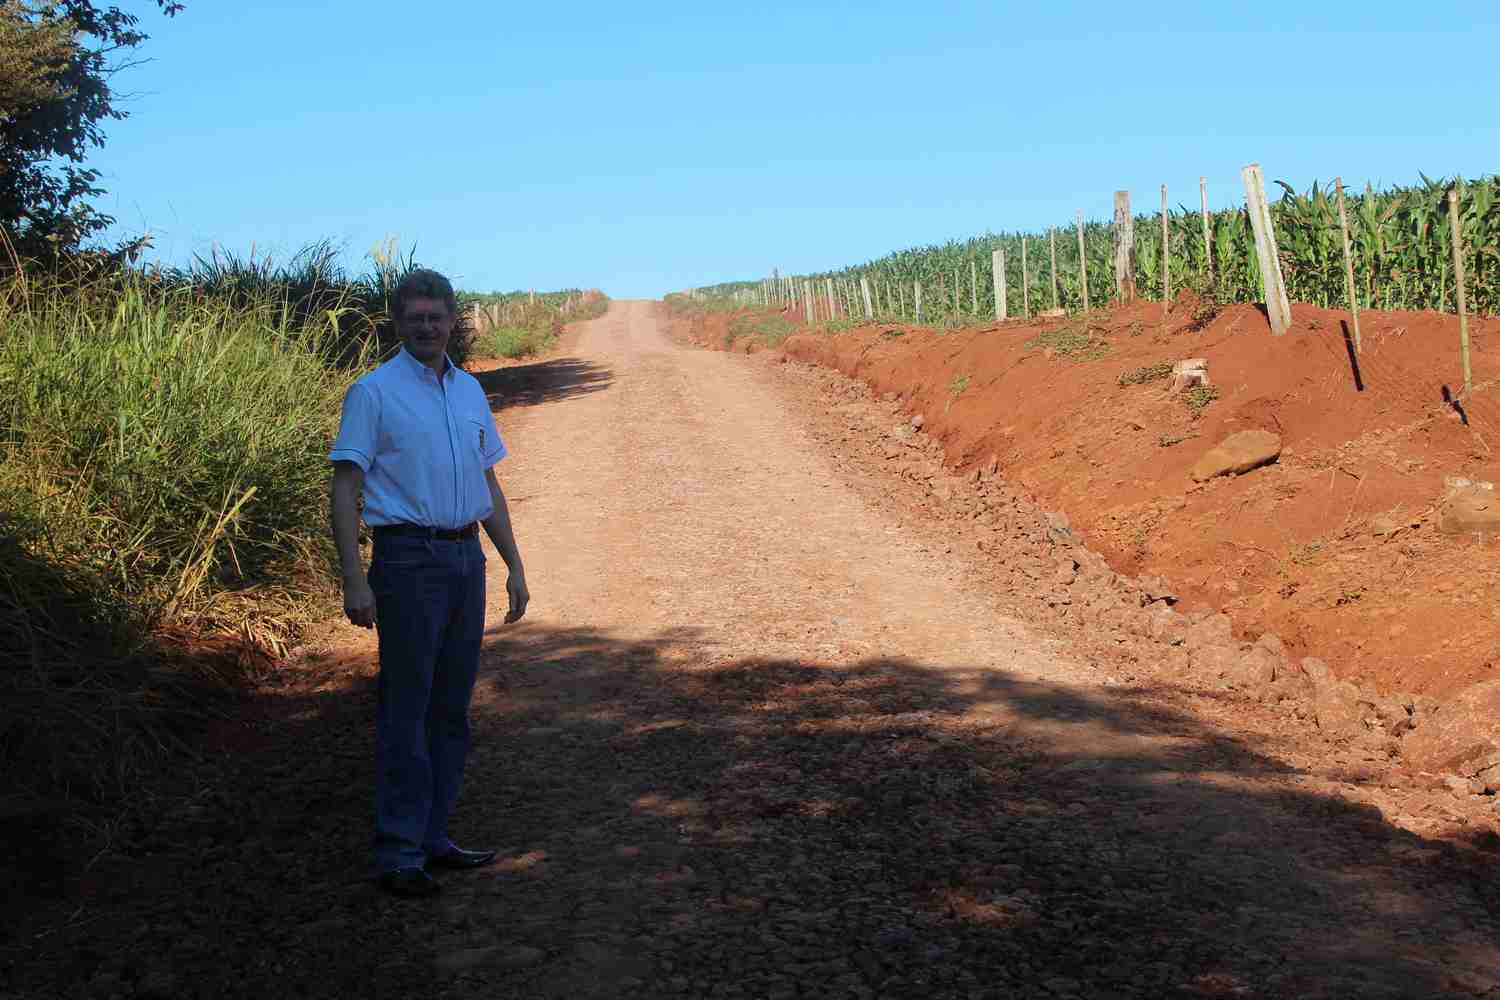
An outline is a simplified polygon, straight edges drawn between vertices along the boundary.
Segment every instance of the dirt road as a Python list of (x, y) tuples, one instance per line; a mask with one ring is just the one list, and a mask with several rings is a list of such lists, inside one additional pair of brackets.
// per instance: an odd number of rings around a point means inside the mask
[[(435, 903), (381, 898), (362, 879), (369, 813), (370, 666), (281, 698), (250, 746), (225, 755), (231, 783), (181, 820), (189, 835), (162, 834), (152, 855), (121, 861), (65, 929), (32, 947), (33, 978), (81, 995), (372, 995), (468, 997), (1373, 997), (1500, 996), (1493, 873), (1453, 848), (1389, 825), (1377, 810), (1308, 787), (1261, 734), (1223, 729), (1171, 689), (1126, 686), (1056, 636), (1017, 620), (956, 549), (901, 513), (822, 433), (835, 404), (763, 362), (671, 343), (648, 303), (624, 302), (573, 335), (558, 358), (486, 374), (513, 457), (502, 466), (534, 599), (521, 626), (492, 629), (474, 705), (475, 745), (454, 834), (466, 846), (500, 846), (503, 863), (481, 873), (447, 877)], [(504, 611), (503, 564), (491, 560), (491, 621)]]

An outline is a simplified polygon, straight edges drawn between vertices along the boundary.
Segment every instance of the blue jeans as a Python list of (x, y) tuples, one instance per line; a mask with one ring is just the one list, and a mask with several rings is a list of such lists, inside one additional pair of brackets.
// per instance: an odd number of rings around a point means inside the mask
[(478, 539), (447, 540), (385, 535), (377, 537), (368, 578), (376, 601), (380, 669), (378, 690), (375, 861), (377, 873), (405, 866), (421, 866), (426, 857), (452, 850), (446, 824), (459, 793), (470, 736), (468, 710), (477, 671), (485, 614), (485, 559)]

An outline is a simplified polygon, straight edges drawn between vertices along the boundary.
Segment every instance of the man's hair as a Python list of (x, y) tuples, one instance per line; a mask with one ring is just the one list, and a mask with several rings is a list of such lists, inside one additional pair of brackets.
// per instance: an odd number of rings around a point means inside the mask
[(418, 298), (441, 299), (445, 304), (450, 316), (458, 316), (455, 293), (449, 280), (441, 273), (428, 269), (414, 269), (404, 276), (396, 288), (393, 296), (392, 309), (395, 320), (399, 323), (404, 313), (404, 306), (408, 300)]

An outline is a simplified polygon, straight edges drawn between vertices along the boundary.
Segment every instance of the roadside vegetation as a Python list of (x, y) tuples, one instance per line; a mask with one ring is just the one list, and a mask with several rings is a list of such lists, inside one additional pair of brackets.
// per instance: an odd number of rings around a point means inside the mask
[[(314, 623), (337, 611), (336, 569), (327, 528), (327, 452), (347, 385), (398, 346), (388, 313), (389, 295), (415, 261), (381, 247), (364, 275), (344, 274), (330, 245), (316, 245), (284, 262), (216, 254), (182, 269), (131, 269), (105, 255), (81, 254), (46, 267), (12, 257), (0, 274), (0, 689), (0, 796), (14, 815), (51, 810), (78, 818), (86, 810), (149, 809), (141, 791), (163, 760), (246, 685), (273, 679), (275, 661)], [(459, 364), (471, 355), (473, 311), (461, 310), (450, 352)], [(537, 296), (548, 303), (524, 311), (525, 326), (559, 315), (554, 296)], [(602, 295), (579, 309), (603, 311)]]
[(597, 290), (569, 289), (555, 292), (459, 293), (459, 309), (467, 318), (474, 332), (470, 353), (476, 358), (522, 358), (545, 352), (555, 344), (566, 323), (594, 319), (605, 314), (609, 305), (609, 298)]
[[(1458, 192), (1459, 227), (1467, 252), (1468, 308), (1485, 315), (1500, 312), (1500, 177), (1435, 179), (1424, 176), (1414, 185), (1346, 192), (1357, 293), (1361, 308), (1456, 311), (1447, 192)], [(1055, 235), (1057, 298), (1053, 301), (1049, 231), (994, 233), (893, 252), (859, 265), (794, 277), (794, 283), (810, 282), (820, 295), (830, 277), (846, 311), (862, 316), (855, 294), (860, 278), (868, 279), (877, 319), (914, 318), (914, 281), (923, 284), (922, 322), (936, 326), (995, 317), (991, 251), (1004, 250), (1009, 314), (1017, 317), (1028, 300), (1032, 314), (1055, 306), (1074, 313), (1082, 307), (1078, 235), (1074, 222), (1059, 220)], [(1168, 211), (1170, 287), (1197, 292), (1194, 320), (1201, 329), (1224, 304), (1259, 302), (1264, 296), (1248, 214), (1242, 206), (1209, 213), (1212, 279), (1205, 251), (1202, 216), (1197, 206), (1181, 205)], [(1302, 194), (1280, 181), (1282, 196), (1270, 204), (1287, 291), (1293, 301), (1325, 307), (1342, 307), (1346, 293), (1337, 202), (1332, 186), (1315, 183)], [(1114, 226), (1111, 220), (1084, 222), (1083, 241), (1091, 307), (1108, 305), (1114, 297)], [(1135, 216), (1135, 283), (1139, 297), (1159, 300), (1163, 290), (1160, 212)], [(737, 281), (697, 290), (707, 301), (730, 300), (738, 293), (759, 294), (761, 281)], [(1027, 261), (1023, 278), (1023, 238)]]

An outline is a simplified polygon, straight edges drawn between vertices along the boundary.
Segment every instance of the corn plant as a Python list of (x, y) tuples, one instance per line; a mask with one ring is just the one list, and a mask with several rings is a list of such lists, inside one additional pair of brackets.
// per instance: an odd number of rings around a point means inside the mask
[[(1500, 177), (1491, 176), (1469, 181), (1422, 178), (1419, 185), (1347, 194), (1359, 304), (1370, 309), (1456, 309), (1446, 193), (1456, 186), (1460, 197), (1460, 228), (1466, 248), (1469, 302), (1476, 313), (1500, 312)], [(986, 234), (968, 239), (897, 251), (861, 265), (797, 277), (796, 281), (870, 278), (879, 311), (885, 318), (913, 318), (913, 282), (924, 285), (923, 320), (940, 326), (985, 319), (995, 316), (991, 251), (1004, 249), (1011, 316), (1021, 314), (1021, 233)], [(1328, 186), (1315, 182), (1304, 194), (1279, 181), (1283, 196), (1270, 206), (1283, 275), (1292, 299), (1328, 308), (1345, 303), (1341, 240), (1336, 205)], [(1214, 265), (1213, 291), (1218, 302), (1256, 302), (1264, 295), (1251, 225), (1243, 207), (1210, 213), (1210, 234)], [(1208, 287), (1200, 211), (1181, 205), (1168, 216), (1170, 247), (1167, 263), (1173, 288)], [(1084, 259), (1088, 269), (1090, 305), (1099, 306), (1114, 300), (1113, 222), (1092, 221), (1084, 225)], [(1143, 297), (1159, 298), (1163, 290), (1160, 214), (1137, 215), (1136, 288)], [(1056, 228), (1059, 305), (1072, 312), (1082, 307), (1077, 234), (1071, 224)], [(1030, 233), (1026, 289), (1033, 311), (1052, 306), (1047, 233)], [(971, 261), (978, 274), (978, 310), (968, 295), (953, 296), (953, 273), (967, 274)], [(738, 282), (699, 290), (710, 300), (756, 282)]]

